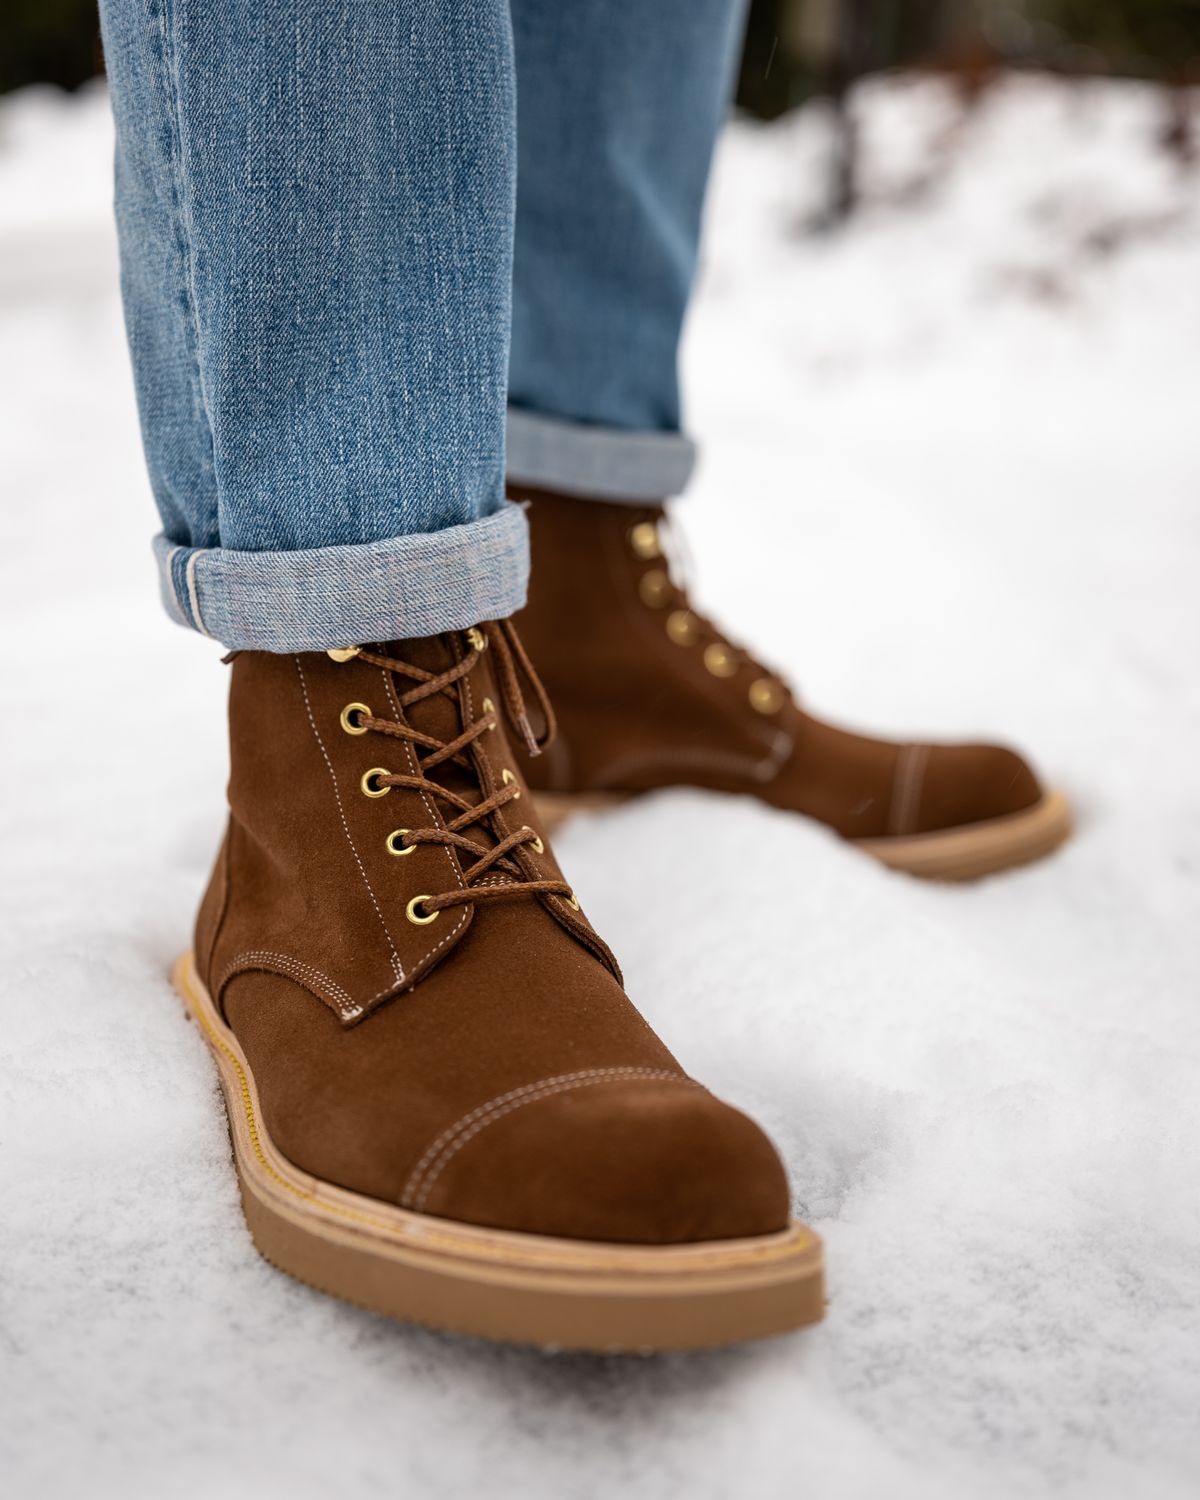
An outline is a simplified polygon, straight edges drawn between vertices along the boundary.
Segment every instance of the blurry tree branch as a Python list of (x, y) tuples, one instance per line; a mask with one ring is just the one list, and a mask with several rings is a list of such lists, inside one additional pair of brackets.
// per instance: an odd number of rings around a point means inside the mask
[(831, 132), (826, 200), (809, 227), (826, 230), (845, 220), (858, 204), (859, 150), (851, 92), (859, 78), (889, 68), (914, 67), (941, 70), (957, 82), (965, 113), (973, 107), (1002, 68), (1041, 68), (1077, 76), (1114, 75), (1151, 79), (1165, 86), (1161, 143), (1185, 165), (1196, 157), (1193, 85), (1200, 83), (1200, 0), (753, 0), (739, 83), (739, 104), (753, 113), (768, 119), (812, 97), (828, 100)]

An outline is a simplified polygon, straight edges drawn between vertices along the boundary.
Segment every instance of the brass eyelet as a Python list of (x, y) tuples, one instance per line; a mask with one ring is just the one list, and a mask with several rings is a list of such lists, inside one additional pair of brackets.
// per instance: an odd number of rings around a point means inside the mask
[(359, 645), (342, 648), (329, 648), (326, 653), (329, 658), (338, 663), (343, 663), (356, 657), (362, 649)]
[(572, 910), (578, 912), (580, 909), (580, 905), (573, 893), (562, 898)]
[(472, 648), (480, 653), (487, 649), (487, 638), (483, 631), (477, 627), (470, 627), (466, 632), (467, 639)]
[(399, 857), (409, 855), (414, 852), (417, 846), (414, 844), (404, 845), (401, 841), (410, 830), (406, 828), (394, 830), (388, 835), (385, 844), (389, 854)]
[(650, 560), (661, 555), (657, 524), (651, 522), (641, 522), (634, 526), (629, 532), (629, 541), (632, 549), (636, 556), (644, 560)]
[(725, 645), (714, 643), (706, 647), (703, 658), (705, 667), (713, 675), (720, 678), (728, 678), (736, 673), (737, 665), (733, 654)]
[[(501, 780), (504, 785), (512, 785), (516, 783), (517, 779), (513, 772), (509, 768), (504, 768), (501, 773)], [(510, 800), (520, 800), (522, 793), (518, 790)]]
[[(541, 855), (544, 851), (544, 843), (540, 836), (536, 835), (532, 840), (527, 841), (529, 847), (535, 853)], [(533, 831), (528, 825), (524, 825), (524, 831), (532, 833)]]
[(352, 716), (356, 714), (367, 717), (372, 717), (371, 709), (363, 703), (354, 702), (346, 705), (342, 710), (340, 716), (341, 727), (347, 734), (360, 735), (367, 733), (367, 726), (353, 721)]
[(425, 915), (418, 914), (416, 908), (422, 903), (430, 899), (429, 894), (422, 894), (413, 898), (406, 906), (406, 918), (415, 925), (427, 925), (435, 921), (441, 915), (440, 910), (435, 910)]
[(361, 790), (368, 797), (377, 798), (387, 795), (392, 789), (390, 785), (379, 786), (375, 782), (375, 778), (392, 774), (387, 768), (376, 767), (365, 772), (360, 781)]
[(666, 573), (660, 569), (650, 569), (642, 575), (639, 582), (639, 591), (643, 602), (653, 608), (661, 607), (666, 601), (670, 591), (670, 582)]
[(751, 685), (748, 691), (749, 700), (752, 707), (761, 714), (768, 715), (778, 712), (783, 705), (785, 696), (782, 687), (776, 682), (767, 678), (760, 678)]
[[(490, 697), (486, 697), (482, 700), (481, 707), (481, 712), (485, 715), (494, 715), (496, 711), (495, 706)], [(489, 727), (489, 731), (494, 730), (497, 726), (494, 724)]]
[(669, 615), (666, 622), (666, 630), (669, 637), (676, 645), (688, 646), (694, 643), (697, 637), (696, 619), (688, 610), (676, 610)]

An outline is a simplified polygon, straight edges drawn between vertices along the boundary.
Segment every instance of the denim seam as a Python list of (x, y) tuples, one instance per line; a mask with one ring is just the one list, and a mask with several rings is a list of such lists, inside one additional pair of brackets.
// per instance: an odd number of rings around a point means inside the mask
[(199, 355), (199, 323), (192, 227), (193, 218), (183, 168), (182, 102), (179, 85), (178, 54), (174, 36), (175, 16), (173, 0), (163, 0), (158, 12), (161, 31), (161, 62), (165, 91), (169, 101), (166, 113), (169, 123), (168, 144), (174, 237), (182, 269), (184, 315), (183, 322), (193, 386), (193, 396), (203, 421), (208, 442), (208, 467), (215, 489), (215, 455), (211, 414), (205, 391)]
[(187, 617), (180, 603), (173, 578), (173, 565), (175, 557), (183, 549), (179, 546), (173, 546), (167, 554), (161, 573), (166, 587), (170, 593), (171, 600), (180, 623), (187, 624)]
[(196, 580), (196, 566), (199, 559), (203, 554), (203, 550), (196, 550), (191, 553), (186, 564), (186, 577), (188, 592), (188, 597), (195, 625), (198, 631), (209, 638), (213, 638), (204, 621), (199, 602)]

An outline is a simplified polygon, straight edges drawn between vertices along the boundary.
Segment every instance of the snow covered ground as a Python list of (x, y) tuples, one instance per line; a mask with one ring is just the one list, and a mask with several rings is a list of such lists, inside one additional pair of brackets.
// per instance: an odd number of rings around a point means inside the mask
[[(256, 1258), (241, 1222), (214, 1072), (164, 977), (187, 932), (222, 814), (224, 673), (213, 648), (160, 618), (146, 539), (152, 528), (116, 299), (105, 101), (28, 94), (0, 105), (0, 595), (5, 621), (0, 1114), (0, 1485), (6, 1496), (249, 1496), (854, 1497), (1195, 1496), (1200, 1482), (1200, 690), (1197, 380), (1200, 375), (1200, 183), (1154, 149), (1157, 103), (1143, 88), (1009, 81), (968, 121), (938, 84), (882, 81), (862, 91), (866, 208), (842, 236), (805, 235), (823, 129), (818, 113), (726, 134), (713, 195), (706, 269), (686, 355), (691, 415), (708, 455), (686, 514), (703, 602), (800, 682), (808, 702), (848, 720), (899, 732), (994, 734), (1027, 746), (1079, 805), (1079, 837), (1050, 863), (967, 889), (930, 888), (884, 873), (816, 829), (755, 808), (682, 794), (568, 831), (559, 851), (591, 914), (621, 956), (632, 992), (691, 1069), (764, 1120), (791, 1164), (797, 1205), (827, 1239), (832, 1305), (822, 1328), (755, 1348), (647, 1361), (538, 1356), (397, 1327), (293, 1285)], [(730, 889), (720, 873), (750, 845), (758, 878)]]

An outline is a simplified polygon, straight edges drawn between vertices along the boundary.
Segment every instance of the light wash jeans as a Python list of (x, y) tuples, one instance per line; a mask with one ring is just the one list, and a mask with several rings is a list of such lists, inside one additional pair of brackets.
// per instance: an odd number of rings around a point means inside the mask
[(704, 183), (729, 87), (744, 0), (100, 0), (116, 135), (116, 201), (126, 318), (148, 467), (164, 530), (155, 543), (167, 608), (178, 621), (237, 649), (298, 650), (426, 635), (508, 615), (523, 605), (529, 564), (524, 513), (504, 498), (506, 467), (511, 480), (620, 499), (662, 498), (684, 486), (693, 457), (681, 426), (675, 354), (694, 269)]

